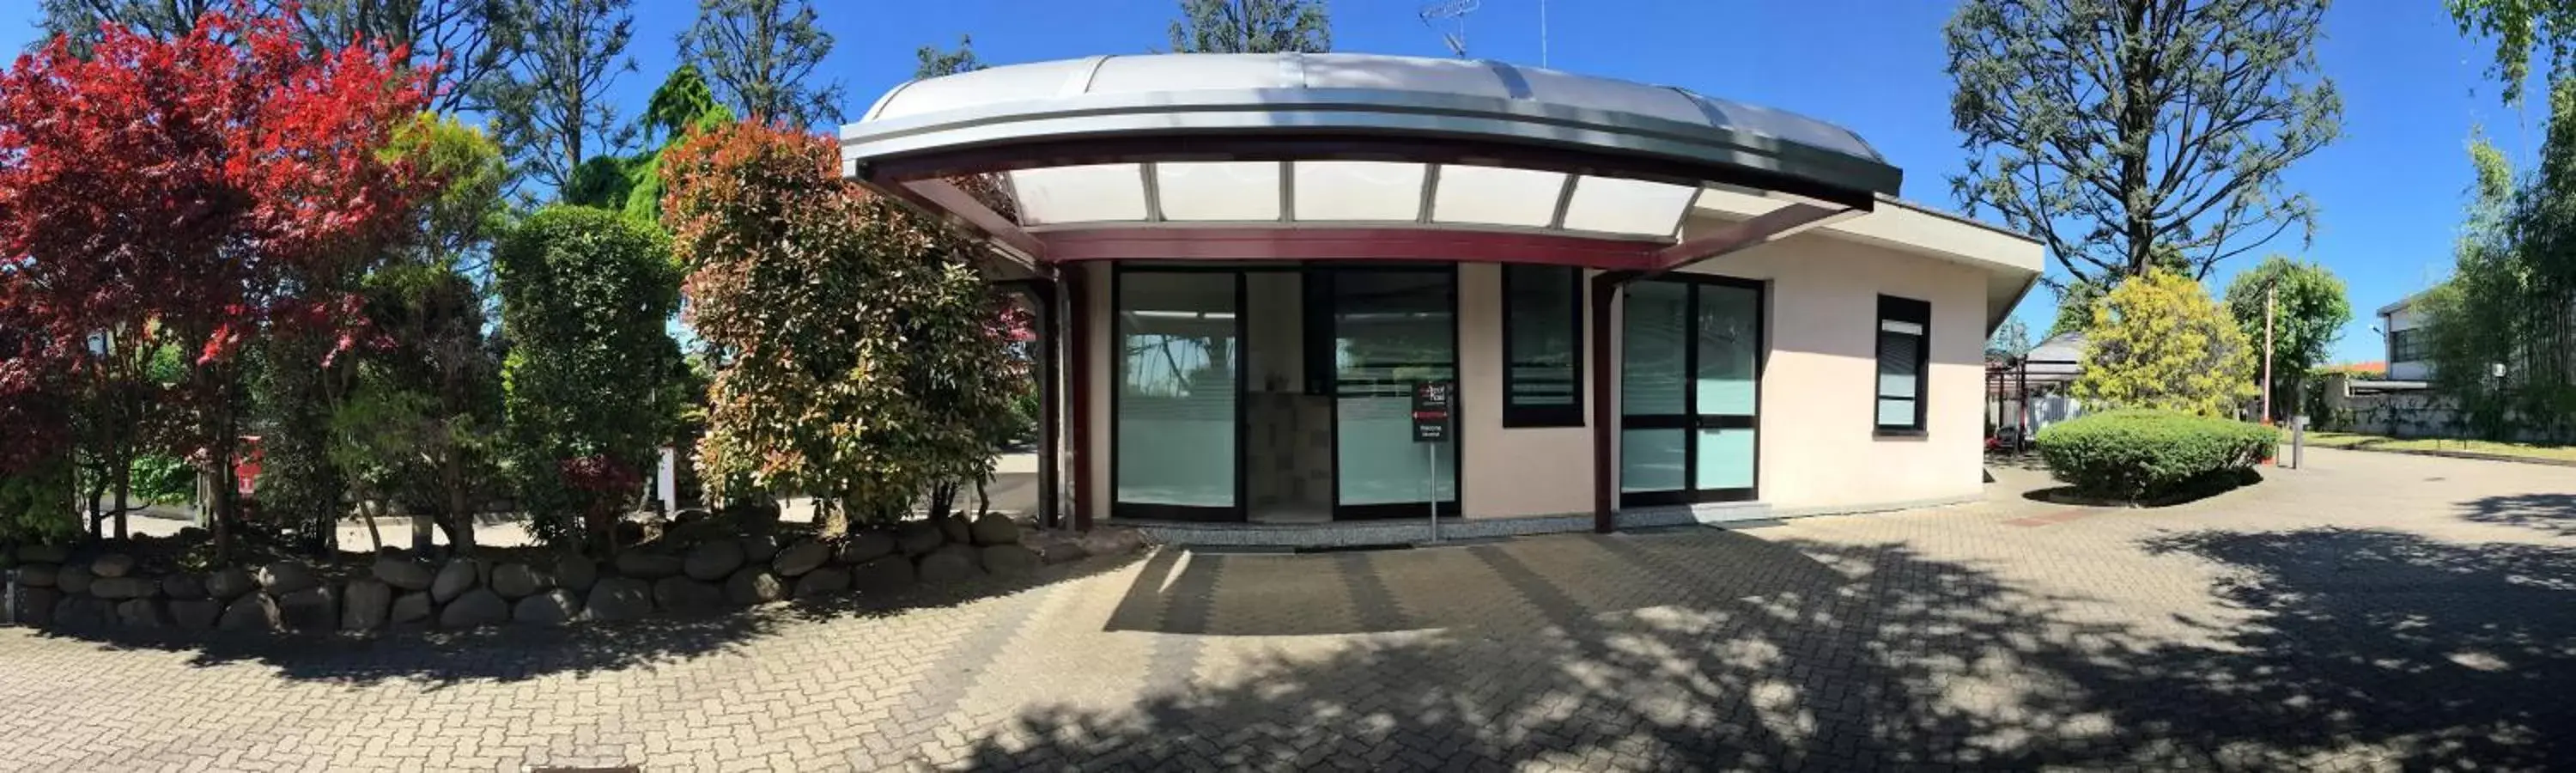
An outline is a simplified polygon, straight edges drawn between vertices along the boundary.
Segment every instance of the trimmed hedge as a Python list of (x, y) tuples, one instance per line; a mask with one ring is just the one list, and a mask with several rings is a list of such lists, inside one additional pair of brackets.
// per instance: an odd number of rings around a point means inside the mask
[(2162, 499), (2219, 476), (2241, 474), (2271, 455), (2279, 439), (2275, 428), (2242, 422), (2162, 410), (2130, 409), (2088, 415), (2044, 428), (2035, 438), (2041, 454), (2054, 475), (2087, 495), (2138, 501)]

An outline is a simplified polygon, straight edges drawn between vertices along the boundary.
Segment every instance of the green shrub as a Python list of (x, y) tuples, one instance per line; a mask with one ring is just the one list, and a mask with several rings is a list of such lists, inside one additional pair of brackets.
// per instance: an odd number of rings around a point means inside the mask
[(2035, 437), (2041, 454), (2055, 476), (2087, 495), (2144, 501), (2167, 497), (2195, 484), (2244, 473), (2270, 454), (2279, 440), (2276, 429), (2248, 423), (2161, 410), (2131, 409), (2089, 415), (2046, 427)]

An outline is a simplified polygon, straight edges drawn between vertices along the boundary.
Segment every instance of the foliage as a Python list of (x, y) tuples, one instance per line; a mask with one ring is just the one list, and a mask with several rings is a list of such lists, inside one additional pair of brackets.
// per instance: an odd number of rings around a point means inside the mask
[(2027, 326), (2017, 318), (2007, 318), (1990, 337), (1986, 350), (1987, 357), (1994, 359), (2001, 359), (2021, 356), (2029, 351), (2033, 346)]
[(687, 275), (691, 325), (719, 356), (697, 460), (719, 495), (739, 486), (811, 493), (840, 505), (839, 512), (880, 519), (899, 517), (923, 490), (944, 483), (984, 480), (992, 471), (995, 437), (1009, 430), (1014, 369), (1000, 306), (972, 265), (970, 243), (894, 203), (869, 194), (839, 175), (837, 150), (823, 137), (747, 123), (691, 137), (667, 158), (665, 216)]
[(157, 504), (179, 504), (191, 501), (195, 495), (196, 471), (185, 459), (161, 454), (143, 454), (134, 459), (130, 466), (131, 493), (138, 502)]
[(1180, 17), (1170, 23), (1169, 36), (1173, 53), (1226, 53), (1327, 52), (1331, 50), (1331, 31), (1327, 4), (1315, 0), (1180, 0)]
[(75, 55), (87, 57), (104, 35), (103, 26), (112, 26), (147, 37), (165, 40), (186, 37), (204, 14), (230, 7), (235, 0), (39, 0), (45, 41), (60, 37)]
[(52, 459), (34, 461), (9, 471), (0, 471), (0, 544), (36, 542), (51, 543), (64, 541), (79, 532), (79, 519), (73, 508), (74, 490), (72, 465), (68, 456), (57, 454)]
[(2160, 269), (2126, 280), (2093, 306), (2093, 322), (2087, 327), (2083, 371), (2072, 386), (2072, 394), (2092, 407), (2160, 409), (2209, 416), (2226, 416), (2253, 393), (2255, 354), (2238, 328), (2197, 283), (2176, 273)]
[(2056, 287), (2057, 301), (2056, 313), (2050, 327), (2046, 332), (2046, 337), (2052, 337), (2069, 332), (2080, 332), (2090, 325), (2094, 305), (2104, 294), (2100, 285), (2085, 281), (2077, 281)]
[[(657, 447), (670, 437), (677, 391), (664, 382), (680, 357), (664, 327), (679, 300), (668, 240), (654, 227), (604, 210), (556, 204), (536, 212), (503, 239), (495, 253), (502, 304), (502, 325), (510, 347), (502, 368), (507, 429), (524, 504), (534, 512), (537, 535), (557, 544), (574, 543), (578, 535), (566, 516), (601, 507), (593, 491), (575, 488), (559, 474), (563, 462), (595, 456), (637, 470), (649, 466)], [(607, 548), (603, 535), (594, 535), (594, 547)]]
[(916, 53), (918, 62), (913, 78), (922, 79), (985, 69), (986, 65), (977, 57), (972, 48), (971, 36), (961, 35), (958, 46), (953, 49), (943, 50), (933, 46), (921, 46)]
[(2519, 104), (2523, 96), (2523, 85), (2530, 75), (2530, 64), (2534, 49), (2544, 49), (2552, 81), (2568, 73), (2576, 61), (2576, 3), (2569, 0), (2445, 0), (2445, 6), (2458, 24), (2461, 34), (2492, 38), (2495, 46), (2490, 73), (2498, 82), (2507, 105)]
[(617, 154), (631, 142), (632, 130), (619, 124), (610, 94), (617, 77), (636, 68), (624, 51), (632, 38), (631, 0), (517, 0), (522, 3), (520, 21), (525, 33), (523, 49), (507, 72), (481, 85), (479, 102), (488, 108), (495, 136), (527, 181), (558, 192), (569, 185), (577, 168), (593, 156)]
[(839, 122), (843, 115), (839, 107), (844, 98), (841, 86), (835, 83), (817, 88), (806, 83), (833, 48), (834, 38), (817, 24), (814, 6), (803, 0), (702, 0), (696, 22), (679, 37), (682, 59), (706, 74), (724, 100), (737, 113), (754, 121), (779, 121), (800, 129), (821, 121)]
[(675, 70), (653, 94), (640, 123), (649, 144), (659, 137), (661, 144), (650, 151), (630, 156), (599, 156), (584, 162), (561, 195), (565, 203), (608, 209), (659, 226), (662, 189), (661, 157), (689, 131), (703, 130), (734, 122), (733, 112), (717, 101), (695, 66), (685, 64)]
[(2045, 427), (2036, 436), (2037, 445), (2052, 474), (2087, 494), (2148, 502), (2171, 495), (2214, 476), (2241, 473), (2272, 454), (2279, 441), (2276, 429), (2249, 423), (2171, 411), (2131, 409), (2094, 413)]
[(2179, 250), (2197, 279), (2222, 260), (2263, 245), (2293, 225), (2312, 236), (2316, 211), (2309, 197), (2284, 190), (2284, 170), (2337, 137), (2343, 109), (2331, 82), (2317, 75), (2316, 52), (2326, 0), (1968, 0), (1946, 27), (1953, 119), (1971, 155), (1966, 172), (1950, 179), (1951, 189), (1972, 216), (1990, 208), (2015, 230), (2036, 235), (2074, 280), (2107, 286), (2152, 267), (2159, 244)]
[[(406, 69), (396, 52), (363, 42), (320, 55), (310, 52), (287, 19), (209, 13), (183, 35), (162, 40), (121, 26), (104, 29), (85, 57), (59, 36), (0, 76), (0, 174), (0, 255), (15, 256), (0, 275), (0, 307), (16, 311), (11, 324), (42, 340), (34, 347), (74, 373), (104, 367), (90, 341), (103, 332), (124, 342), (104, 350), (130, 354), (134, 362), (170, 347), (184, 354), (179, 389), (154, 404), (173, 431), (152, 444), (171, 455), (195, 455), (223, 474), (239, 431), (238, 356), (256, 336), (309, 336), (321, 367), (358, 345), (353, 283), (394, 238), (423, 180), (405, 154), (380, 154), (426, 102), (427, 74)], [(230, 517), (229, 496), (217, 497), (218, 527)]]
[(2275, 285), (2272, 322), (2274, 391), (2277, 412), (2286, 417), (2291, 407), (2288, 396), (2295, 394), (2304, 375), (2319, 364), (2352, 315), (2343, 282), (2320, 263), (2292, 260), (2275, 255), (2232, 279), (2226, 292), (2226, 304), (2248, 343), (2259, 348), (2264, 336), (2266, 283)]

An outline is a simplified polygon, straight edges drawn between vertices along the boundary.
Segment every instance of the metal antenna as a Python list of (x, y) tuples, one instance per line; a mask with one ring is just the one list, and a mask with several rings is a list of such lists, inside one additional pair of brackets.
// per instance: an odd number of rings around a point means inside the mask
[(1441, 35), (1445, 45), (1459, 58), (1467, 58), (1466, 18), (1480, 7), (1480, 0), (1430, 0), (1419, 9), (1418, 16), (1425, 25)]

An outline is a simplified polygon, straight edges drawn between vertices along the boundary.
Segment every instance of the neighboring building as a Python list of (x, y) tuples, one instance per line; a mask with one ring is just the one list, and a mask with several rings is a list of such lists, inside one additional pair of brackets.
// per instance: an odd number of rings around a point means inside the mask
[(2416, 306), (2423, 294), (2418, 293), (2382, 307), (2377, 312), (2386, 341), (2387, 363), (2385, 379), (2393, 381), (2428, 381), (2432, 378), (2433, 366), (2428, 345), (2425, 314)]
[[(1435, 504), (1451, 536), (1648, 525), (1927, 505), (1981, 497), (1982, 345), (2042, 270), (2042, 249), (2026, 237), (1896, 200), (1902, 175), (1854, 133), (1816, 119), (1661, 87), (1481, 61), (1341, 54), (1107, 56), (1001, 67), (903, 84), (841, 133), (848, 175), (990, 236), (994, 280), (1027, 289), (1041, 310), (1041, 380), (1047, 390), (1040, 507), (1085, 527), (1104, 519), (1157, 525), (1167, 539), (1318, 544), (1416, 539)], [(1413, 438), (1412, 389), (1422, 380), (1456, 381), (1454, 443), (1420, 444)], [(968, 177), (995, 181), (1008, 198), (968, 193)]]

